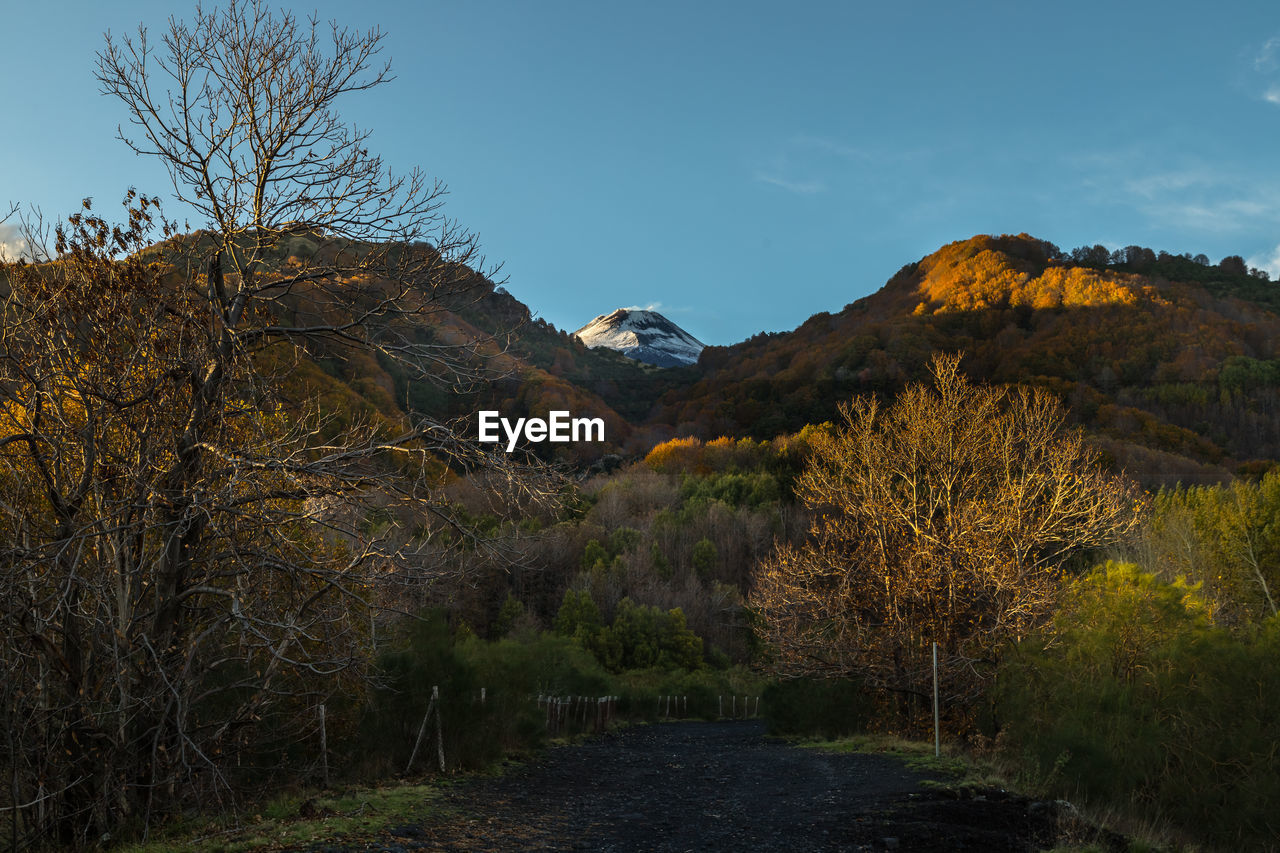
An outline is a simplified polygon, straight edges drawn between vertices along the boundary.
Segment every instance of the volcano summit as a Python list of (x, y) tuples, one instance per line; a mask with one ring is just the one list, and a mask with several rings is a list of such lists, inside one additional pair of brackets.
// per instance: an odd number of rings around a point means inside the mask
[(574, 333), (589, 348), (605, 347), (616, 350), (633, 359), (658, 366), (667, 367), (685, 366), (695, 364), (704, 346), (701, 342), (659, 313), (647, 310), (621, 308), (607, 315), (600, 315)]

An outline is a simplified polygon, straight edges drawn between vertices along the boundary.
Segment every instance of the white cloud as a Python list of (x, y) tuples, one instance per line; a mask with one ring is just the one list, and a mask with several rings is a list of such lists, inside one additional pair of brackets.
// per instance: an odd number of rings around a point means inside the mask
[(1248, 266), (1268, 271), (1270, 273), (1272, 280), (1280, 280), (1280, 245), (1278, 245), (1268, 254), (1254, 255), (1247, 259)]
[(644, 306), (633, 305), (625, 307), (623, 310), (631, 311), (635, 310), (640, 311), (660, 311), (662, 308), (662, 303), (656, 301)]
[(28, 253), (28, 243), (21, 235), (18, 229), (10, 224), (0, 223), (0, 260), (14, 261)]
[(1272, 86), (1263, 94), (1263, 99), (1272, 104), (1280, 105), (1280, 86)]
[(754, 176), (756, 181), (776, 186), (793, 193), (803, 195), (810, 195), (827, 191), (826, 185), (819, 181), (794, 181), (758, 171)]

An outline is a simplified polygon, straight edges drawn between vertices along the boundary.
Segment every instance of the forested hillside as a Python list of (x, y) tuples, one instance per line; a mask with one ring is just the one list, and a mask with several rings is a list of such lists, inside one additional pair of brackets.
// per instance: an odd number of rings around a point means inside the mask
[[(576, 417), (602, 417), (606, 424), (606, 441), (589, 445), (528, 448), (546, 458), (585, 467), (608, 453), (641, 454), (672, 433), (668, 427), (648, 423), (654, 404), (666, 391), (687, 386), (696, 376), (696, 368), (660, 368), (638, 362), (607, 348), (588, 348), (575, 337), (533, 316), (531, 309), (485, 275), (461, 265), (450, 273), (459, 281), (458, 290), (408, 318), (400, 318), (397, 332), (422, 345), (466, 349), (472, 354), (472, 370), (462, 379), (424, 361), (419, 367), (428, 375), (439, 374), (435, 382), (416, 377), (394, 358), (354, 350), (339, 338), (308, 342), (305, 350), (275, 351), (269, 356), (287, 367), (300, 399), (317, 394), (338, 425), (360, 416), (400, 422), (416, 415), (445, 420), (462, 419), (464, 431), (475, 434), (475, 412), (493, 408), (509, 418), (545, 417), (550, 410), (568, 410)], [(270, 263), (280, 270), (295, 270), (319, 262), (329, 262), (343, 252), (362, 251), (360, 247), (342, 249), (319, 234), (292, 237), (275, 252)], [(283, 298), (279, 319), (295, 322), (348, 322), (358, 314), (359, 306), (319, 306), (305, 288)], [(361, 283), (376, 294), (380, 286), (376, 280)]]
[(1148, 484), (1220, 480), (1254, 460), (1280, 458), (1278, 331), (1280, 319), (1273, 311), (1278, 287), (1247, 271), (1237, 257), (1217, 266), (1131, 247), (1113, 255), (1100, 248), (1065, 253), (1046, 241), (1022, 236), (981, 236), (953, 243), (904, 268), (879, 291), (832, 314), (816, 314), (794, 332), (761, 335), (731, 347), (709, 347), (698, 366), (703, 376), (691, 387), (666, 394), (654, 419), (699, 435), (751, 435), (760, 439), (833, 418), (838, 403), (860, 393), (892, 394), (908, 380), (922, 377), (932, 352), (964, 352), (963, 371), (976, 380), (999, 383), (1029, 383), (1054, 392), (1116, 462)]
[[(345, 356), (339, 348), (313, 350), (299, 376), (324, 373), (338, 381), (326, 391), (338, 404), (400, 417), (412, 411), (442, 418), (467, 418), (480, 408), (496, 408), (508, 417), (545, 416), (552, 408), (605, 419), (607, 442), (589, 446), (532, 448), (542, 455), (585, 467), (609, 452), (638, 457), (671, 436), (772, 438), (833, 419), (838, 405), (861, 393), (892, 397), (906, 382), (923, 377), (933, 352), (962, 352), (964, 373), (980, 382), (1033, 384), (1057, 395), (1113, 462), (1147, 485), (1220, 482), (1239, 472), (1259, 472), (1280, 455), (1280, 284), (1273, 284), (1231, 257), (1219, 264), (1132, 247), (1112, 254), (1098, 246), (1063, 252), (1049, 242), (1022, 236), (980, 236), (950, 244), (903, 269), (879, 290), (834, 314), (818, 313), (791, 333), (762, 334), (730, 347), (708, 347), (697, 366), (657, 369), (603, 348), (589, 349), (572, 335), (534, 317), (530, 307), (476, 273), (465, 296), (421, 319), (413, 333), (422, 339), (476, 346), (484, 367), (467, 386), (413, 382), (391, 360)], [(333, 250), (295, 239), (288, 263), (299, 263), (298, 253)]]

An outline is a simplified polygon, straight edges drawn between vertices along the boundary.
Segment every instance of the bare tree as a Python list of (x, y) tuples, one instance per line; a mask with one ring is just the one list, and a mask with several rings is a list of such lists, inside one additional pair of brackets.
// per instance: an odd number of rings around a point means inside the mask
[(928, 696), (928, 660), (933, 641), (941, 648), (948, 696), (965, 705), (974, 699), (1003, 646), (1040, 624), (1051, 612), (1059, 574), (1072, 555), (1114, 540), (1134, 526), (1138, 503), (1128, 484), (1099, 470), (1098, 457), (1078, 433), (1063, 429), (1063, 408), (1049, 395), (1029, 389), (973, 386), (958, 372), (959, 357), (936, 357), (933, 386), (910, 385), (888, 409), (867, 398), (842, 406), (843, 426), (812, 438), (812, 460), (797, 484), (797, 493), (815, 514), (808, 543), (782, 547), (758, 569), (750, 603), (758, 612), (782, 673), (860, 677), (901, 697)]
[[(388, 66), (375, 64), (383, 35), (325, 27), (234, 1), (220, 12), (197, 9), (191, 25), (173, 20), (157, 47), (142, 28), (134, 38), (109, 38), (98, 62), (98, 80), (130, 113), (130, 147), (162, 159), (199, 231), (185, 236), (158, 215), (158, 199), (129, 193), (127, 222), (113, 226), (87, 208), (57, 230), (52, 258), (0, 268), (0, 529), (0, 629), (3, 633), (6, 745), (0, 747), (12, 801), (6, 808), (15, 847), (23, 835), (81, 844), (130, 821), (149, 824), (155, 812), (196, 793), (230, 797), (229, 768), (274, 707), (305, 711), (369, 662), (373, 616), (391, 578), (414, 579), (431, 551), (435, 566), (456, 566), (430, 534), (443, 526), (466, 533), (438, 496), (453, 468), (487, 468), (486, 484), (510, 506), (547, 497), (546, 483), (498, 455), (484, 453), (427, 413), (364, 418), (314, 405), (307, 383), (291, 373), (302, 358), (363, 352), (395, 365), (413, 380), (464, 386), (482, 377), (499, 344), (435, 334), (432, 319), (489, 288), (474, 238), (441, 216), (442, 186), (420, 176), (394, 177), (367, 148), (368, 134), (340, 121), (334, 101), (389, 81)], [(394, 524), (375, 537), (366, 520), (375, 507)]]

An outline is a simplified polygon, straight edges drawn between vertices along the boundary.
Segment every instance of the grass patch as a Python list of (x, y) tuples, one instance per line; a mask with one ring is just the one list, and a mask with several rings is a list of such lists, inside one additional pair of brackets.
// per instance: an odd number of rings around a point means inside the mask
[(181, 851), (203, 851), (207, 853), (232, 853), (281, 846), (302, 845), (350, 837), (366, 837), (376, 835), (390, 826), (418, 821), (443, 813), (438, 801), (443, 782), (358, 789), (341, 794), (309, 792), (281, 796), (263, 805), (251, 814), (233, 818), (187, 818), (164, 828), (145, 844), (133, 844), (116, 848), (117, 853), (177, 853)]
[[(940, 756), (934, 756), (934, 744), (881, 734), (859, 734), (832, 739), (807, 739), (794, 741), (799, 746), (837, 753), (871, 753), (888, 755), (899, 759), (911, 770), (925, 774), (941, 776), (948, 780), (972, 780), (990, 775), (987, 768), (980, 768), (972, 761), (946, 751)], [(996, 782), (997, 787), (1003, 786)]]
[[(921, 788), (959, 799), (979, 798), (994, 790), (1045, 800), (1056, 799), (1050, 791), (1017, 772), (1017, 768), (997, 760), (950, 749), (944, 744), (942, 756), (935, 756), (933, 742), (913, 741), (887, 734), (859, 734), (832, 739), (788, 739), (797, 746), (838, 753), (865, 753), (889, 755), (902, 761), (910, 769), (933, 778), (921, 781)], [(1124, 838), (1127, 853), (1201, 853), (1201, 849), (1170, 832), (1169, 827), (1133, 820), (1124, 813), (1111, 810), (1104, 812), (1083, 805), (1070, 807), (1073, 819), (1059, 823), (1063, 837), (1049, 853), (1110, 853), (1116, 849), (1115, 845), (1093, 841), (1100, 834), (1109, 830)]]

